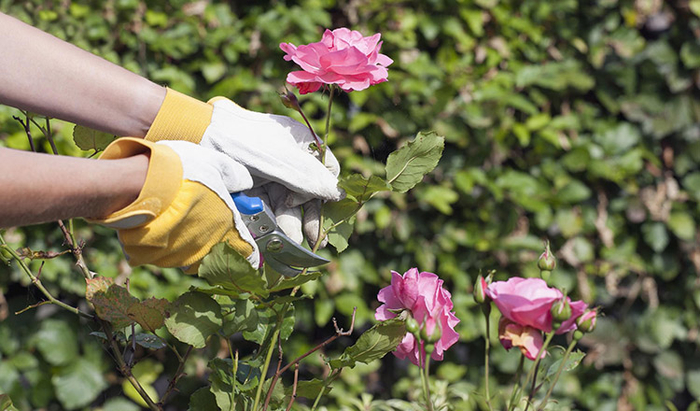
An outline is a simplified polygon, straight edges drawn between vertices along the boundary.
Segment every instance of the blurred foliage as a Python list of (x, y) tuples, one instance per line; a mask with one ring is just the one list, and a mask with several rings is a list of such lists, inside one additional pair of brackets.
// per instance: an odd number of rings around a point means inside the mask
[[(285, 355), (293, 358), (333, 333), (329, 319), (347, 320), (356, 305), (359, 331), (370, 326), (378, 289), (389, 282), (391, 269), (402, 272), (413, 266), (440, 274), (453, 294), (462, 340), (436, 368), (441, 399), (464, 411), (484, 405), (474, 393), (483, 382), (483, 320), (469, 292), (479, 270), (498, 269), (498, 280), (514, 275), (533, 276), (543, 237), (549, 238), (560, 262), (553, 281), (571, 295), (604, 308), (596, 332), (583, 339), (584, 365), (562, 379), (555, 392), (561, 409), (626, 410), (687, 409), (700, 395), (700, 360), (697, 356), (700, 295), (700, 122), (700, 1), (622, 0), (327, 0), (242, 2), (109, 0), (105, 1), (0, 0), (0, 10), (157, 82), (203, 99), (222, 94), (249, 108), (295, 116), (278, 101), (286, 73), (296, 68), (282, 59), (279, 42), (302, 44), (318, 40), (324, 27), (348, 26), (368, 34), (382, 32), (383, 52), (396, 60), (389, 70), (389, 82), (336, 99), (330, 144), (345, 170), (380, 173), (389, 153), (420, 131), (434, 130), (448, 139), (437, 171), (409, 193), (376, 195), (359, 214), (349, 248), (334, 261), (325, 277), (302, 288), (315, 299), (296, 302), (296, 332), (287, 344)], [(13, 313), (41, 299), (17, 267), (0, 267), (0, 392), (9, 393), (16, 408), (131, 410), (139, 407), (122, 396), (120, 376), (91, 333), (95, 326), (47, 306), (17, 315)], [(343, 373), (328, 395), (327, 410), (402, 409), (390, 399), (419, 399), (416, 369), (389, 356), (380, 364), (360, 365)], [(87, 264), (100, 275), (130, 279), (132, 295), (173, 300), (199, 281), (175, 271), (149, 267), (130, 269), (123, 260), (113, 231), (77, 221), (77, 236), (87, 242)], [(54, 295), (74, 305), (83, 304), (84, 282), (69, 255), (46, 261), (41, 276)], [(208, 383), (204, 365), (218, 354), (216, 343), (189, 360), (172, 409), (185, 409), (191, 394)], [(5, 238), (17, 247), (63, 251), (61, 232), (53, 224), (6, 231)], [(29, 149), (22, 126), (11, 117), (19, 111), (0, 106), (0, 146)], [(517, 368), (517, 354), (495, 347), (492, 392), (509, 384), (508, 376)], [(175, 368), (163, 351), (138, 352), (164, 364), (163, 374), (151, 376), (154, 389), (162, 392)], [(326, 101), (319, 92), (302, 99), (305, 110), (321, 130)], [(72, 126), (54, 121), (62, 154), (83, 155), (72, 141)], [(310, 378), (323, 374), (323, 361), (312, 355), (301, 372)], [(352, 342), (341, 338), (329, 351), (338, 354)]]

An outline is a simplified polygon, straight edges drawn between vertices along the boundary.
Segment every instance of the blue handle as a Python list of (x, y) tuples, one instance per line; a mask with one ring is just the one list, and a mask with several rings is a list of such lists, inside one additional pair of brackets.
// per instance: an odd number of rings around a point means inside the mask
[(241, 192), (231, 193), (231, 196), (237, 208), (242, 214), (251, 215), (256, 214), (264, 210), (264, 206), (262, 200), (258, 197), (251, 197), (247, 196)]

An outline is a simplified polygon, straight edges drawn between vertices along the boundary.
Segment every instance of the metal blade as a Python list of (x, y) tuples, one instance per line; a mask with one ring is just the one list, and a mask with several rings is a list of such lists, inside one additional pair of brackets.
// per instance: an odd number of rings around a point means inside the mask
[(306, 268), (325, 264), (330, 261), (315, 254), (293, 241), (280, 231), (276, 231), (260, 238), (256, 239), (258, 245), (266, 262), (274, 269), (284, 275), (289, 276), (293, 276), (298, 275), (301, 271), (293, 267), (299, 267)]

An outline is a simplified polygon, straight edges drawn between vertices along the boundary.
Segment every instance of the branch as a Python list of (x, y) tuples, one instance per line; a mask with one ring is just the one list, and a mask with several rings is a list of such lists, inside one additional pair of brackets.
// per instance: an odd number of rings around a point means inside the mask
[(264, 403), (263, 410), (267, 410), (272, 394), (274, 388), (280, 376), (292, 366), (296, 365), (302, 360), (322, 348), (329, 344), (341, 336), (348, 336), (353, 332), (357, 307), (354, 307), (353, 313), (352, 315), (350, 328), (347, 332), (338, 327), (335, 317), (332, 321), (336, 332), (337, 333), (310, 350), (298, 357), (281, 369), (278, 369), (272, 380)]
[(179, 379), (185, 375), (183, 372), (184, 366), (187, 359), (191, 352), (192, 352), (193, 346), (189, 346), (184, 356), (182, 356), (178, 367), (165, 392), (159, 402), (158, 405), (162, 407), (169, 396), (175, 387)]
[(295, 402), (297, 389), (298, 381), (299, 367), (295, 365), (293, 387), (291, 396), (290, 401), (287, 408), (286, 407), (286, 411), (290, 411), (293, 404)]

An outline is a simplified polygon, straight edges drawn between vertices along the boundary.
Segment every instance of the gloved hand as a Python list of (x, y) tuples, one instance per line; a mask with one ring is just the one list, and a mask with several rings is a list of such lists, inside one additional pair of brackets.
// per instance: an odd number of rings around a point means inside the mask
[(218, 243), (225, 241), (247, 258), (253, 267), (258, 268), (260, 262), (257, 247), (246, 227), (229, 194), (251, 188), (254, 182), (245, 167), (220, 153), (186, 141), (165, 141), (156, 143), (134, 138), (121, 138), (110, 144), (101, 156), (101, 160), (123, 158), (145, 153), (151, 154), (145, 183), (137, 199), (130, 205), (106, 217), (94, 221), (109, 227), (118, 229), (119, 238), (130, 265), (153, 264), (163, 267), (182, 267), (189, 273), (196, 272), (202, 258)]
[[(267, 193), (270, 206), (278, 218), (278, 224), (291, 239), (301, 242), (302, 236), (302, 205), (305, 210), (320, 210), (320, 200), (338, 201), (344, 193), (337, 187), (337, 177), (339, 173), (339, 164), (330, 150), (326, 150), (325, 166), (317, 158), (318, 153), (311, 150), (308, 145), (316, 140), (306, 126), (288, 117), (249, 111), (224, 98), (215, 98), (206, 104), (177, 92), (168, 89), (165, 100), (146, 137), (147, 140), (188, 140), (223, 153), (245, 166), (253, 177), (256, 188), (263, 188), (249, 195)], [(304, 214), (304, 231), (311, 242), (315, 241), (318, 230), (318, 213), (308, 212)]]

